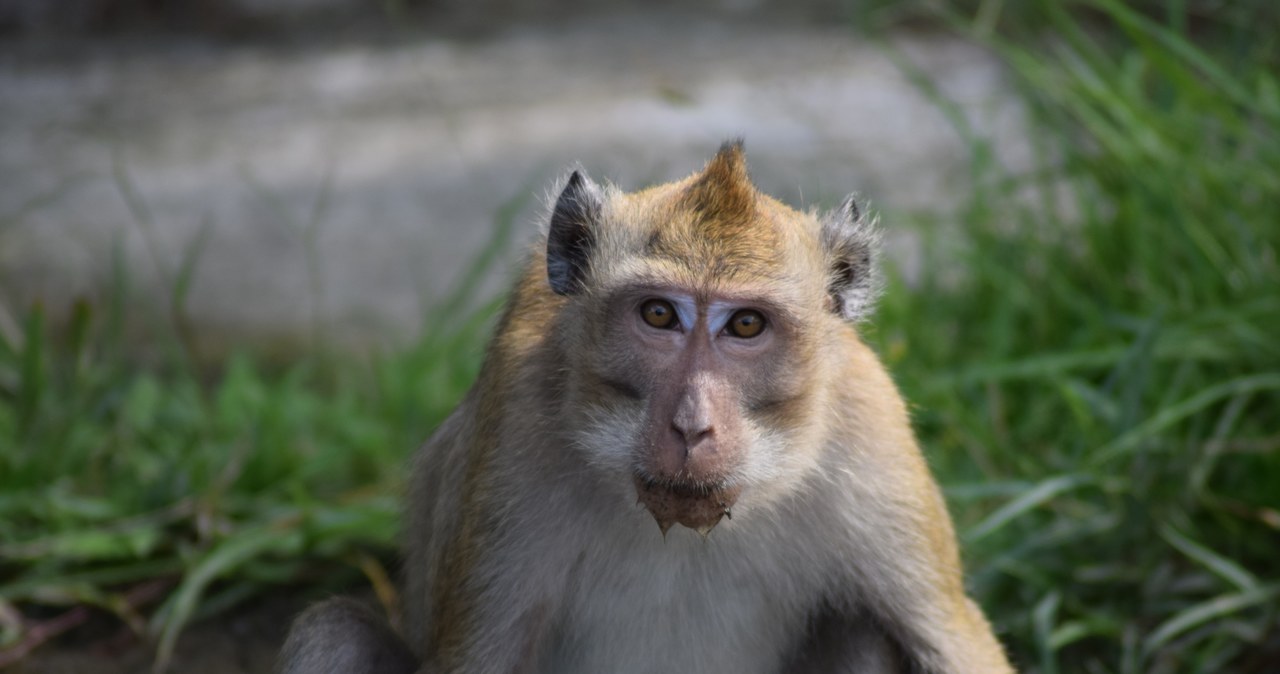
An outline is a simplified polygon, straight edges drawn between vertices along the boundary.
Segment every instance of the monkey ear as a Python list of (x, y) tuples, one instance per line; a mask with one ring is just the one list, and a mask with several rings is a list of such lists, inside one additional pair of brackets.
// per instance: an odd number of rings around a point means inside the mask
[(828, 289), (833, 311), (847, 320), (861, 320), (870, 314), (880, 289), (877, 261), (879, 249), (879, 236), (874, 218), (864, 215), (859, 208), (854, 196), (850, 194), (839, 208), (825, 215), (822, 222), (822, 242), (828, 257)]
[(600, 189), (578, 169), (571, 174), (553, 208), (547, 239), (547, 273), (552, 290), (561, 295), (571, 295), (581, 289), (586, 274), (589, 257), (596, 240), (596, 230), (603, 206), (603, 195)]

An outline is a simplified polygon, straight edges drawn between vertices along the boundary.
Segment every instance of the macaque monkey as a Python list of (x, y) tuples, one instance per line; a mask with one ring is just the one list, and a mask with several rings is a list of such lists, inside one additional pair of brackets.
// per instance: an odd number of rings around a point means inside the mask
[(281, 659), (287, 673), (587, 674), (688, 672), (692, 674), (867, 673), (999, 674), (1013, 671), (985, 618), (965, 593), (956, 539), (943, 499), (917, 447), (902, 399), (874, 353), (859, 338), (855, 323), (869, 312), (876, 295), (874, 224), (851, 199), (830, 213), (798, 212), (759, 192), (749, 180), (741, 143), (726, 143), (702, 171), (634, 194), (595, 184), (577, 170), (570, 175), (496, 329), (475, 387), (417, 455), (408, 496), (405, 640), (349, 600), (332, 600), (307, 610), (295, 623)]

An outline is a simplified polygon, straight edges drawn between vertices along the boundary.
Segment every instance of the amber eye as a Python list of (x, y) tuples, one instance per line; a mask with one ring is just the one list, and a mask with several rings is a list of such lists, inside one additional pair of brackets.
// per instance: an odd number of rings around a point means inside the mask
[(759, 312), (753, 310), (746, 309), (735, 312), (729, 322), (727, 328), (732, 335), (741, 338), (752, 338), (758, 336), (763, 329), (765, 323), (764, 318)]
[(676, 314), (673, 306), (667, 301), (656, 299), (652, 299), (645, 302), (640, 309), (644, 321), (649, 325), (656, 328), (667, 329), (676, 327)]

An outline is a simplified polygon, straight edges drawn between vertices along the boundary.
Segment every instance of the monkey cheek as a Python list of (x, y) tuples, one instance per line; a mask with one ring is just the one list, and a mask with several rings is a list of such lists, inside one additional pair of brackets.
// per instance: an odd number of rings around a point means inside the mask
[(702, 485), (661, 484), (647, 476), (637, 475), (635, 481), (638, 499), (654, 518), (664, 536), (677, 523), (706, 535), (726, 516), (731, 517), (731, 509), (739, 495), (741, 488), (736, 486), (710, 487)]

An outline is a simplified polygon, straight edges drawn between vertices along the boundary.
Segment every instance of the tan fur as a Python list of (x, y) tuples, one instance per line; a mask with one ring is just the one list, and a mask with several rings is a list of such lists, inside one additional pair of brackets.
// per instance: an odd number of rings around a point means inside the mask
[[(540, 241), (507, 303), (474, 389), (418, 456), (406, 529), (407, 639), (428, 672), (814, 672), (933, 672), (939, 674), (998, 674), (1012, 671), (984, 616), (964, 593), (957, 543), (944, 503), (917, 446), (901, 398), (885, 370), (846, 318), (860, 316), (872, 291), (873, 234), (855, 207), (824, 216), (793, 211), (752, 186), (740, 143), (731, 143), (691, 177), (628, 195), (574, 176), (550, 218), (559, 249)], [(727, 337), (712, 325), (741, 307), (764, 312), (767, 332), (748, 341)], [(638, 323), (635, 305), (647, 297), (670, 299), (681, 313), (678, 331), (655, 330)], [(690, 436), (687, 426), (707, 413), (707, 434)], [(584, 212), (596, 221), (579, 230)], [(574, 274), (548, 284), (548, 274)]]

